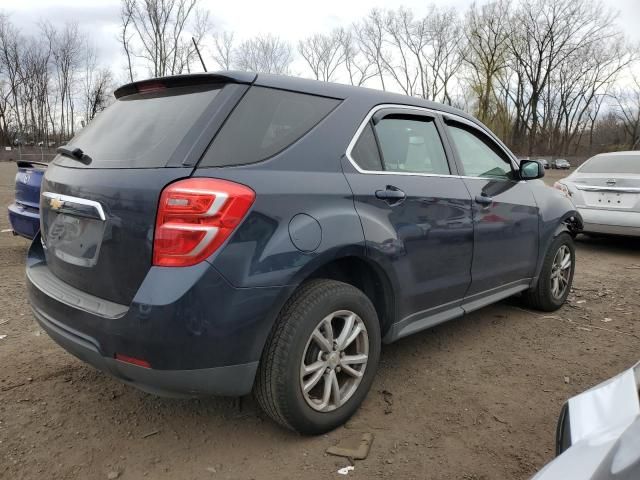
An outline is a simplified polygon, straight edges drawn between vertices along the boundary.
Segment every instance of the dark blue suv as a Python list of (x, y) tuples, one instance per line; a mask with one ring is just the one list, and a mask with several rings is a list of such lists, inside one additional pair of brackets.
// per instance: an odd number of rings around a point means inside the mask
[(116, 101), (60, 151), (44, 175), (41, 197), (41, 232), (29, 250), (27, 272), (30, 302), (38, 322), (56, 342), (81, 359), (138, 388), (163, 395), (243, 395), (253, 391), (266, 413), (280, 424), (304, 433), (321, 433), (344, 423), (362, 402), (374, 378), (382, 345), (521, 292), (527, 303), (543, 310), (559, 309), (571, 289), (575, 260), (572, 236), (581, 229), (581, 220), (569, 198), (538, 180), (545, 172), (538, 162), (518, 161), (487, 128), (461, 111), (424, 100), (367, 89), (264, 74), (223, 72), (162, 78), (125, 85), (115, 92)]

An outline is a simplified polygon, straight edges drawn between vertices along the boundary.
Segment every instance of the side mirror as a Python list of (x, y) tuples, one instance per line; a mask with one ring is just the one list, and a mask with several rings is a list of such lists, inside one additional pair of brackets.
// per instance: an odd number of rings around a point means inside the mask
[(544, 177), (545, 173), (544, 167), (540, 162), (533, 160), (522, 160), (520, 163), (520, 178), (523, 180), (529, 180), (538, 179)]

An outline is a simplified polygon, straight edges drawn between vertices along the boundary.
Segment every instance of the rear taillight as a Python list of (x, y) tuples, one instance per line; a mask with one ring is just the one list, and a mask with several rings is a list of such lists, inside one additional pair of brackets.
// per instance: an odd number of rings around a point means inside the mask
[(176, 267), (193, 265), (209, 257), (229, 236), (248, 212), (255, 198), (254, 191), (243, 185), (224, 180), (204, 178), (191, 178), (170, 184), (162, 191), (157, 212), (153, 251), (153, 264), (157, 266), (171, 266)]
[(569, 197), (571, 194), (570, 190), (569, 189), (566, 185), (560, 182), (555, 182), (553, 186), (556, 189), (561, 191), (565, 196)]

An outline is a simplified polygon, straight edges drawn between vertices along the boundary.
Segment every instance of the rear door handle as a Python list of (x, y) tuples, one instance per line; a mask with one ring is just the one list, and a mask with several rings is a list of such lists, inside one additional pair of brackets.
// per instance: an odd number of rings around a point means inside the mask
[(479, 195), (475, 196), (475, 202), (482, 205), (490, 205), (493, 203), (493, 199), (494, 198), (483, 195)]
[(394, 186), (388, 185), (385, 190), (377, 190), (375, 193), (376, 198), (381, 199), (385, 201), (390, 204), (398, 203), (402, 201), (406, 198), (406, 193)]

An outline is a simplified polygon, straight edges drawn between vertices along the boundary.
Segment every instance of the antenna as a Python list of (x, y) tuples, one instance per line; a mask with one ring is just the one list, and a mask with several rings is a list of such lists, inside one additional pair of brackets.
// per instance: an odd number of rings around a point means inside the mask
[(194, 37), (192, 37), (192, 41), (194, 46), (202, 65), (204, 72), (207, 72), (207, 69), (199, 50), (198, 46)]

